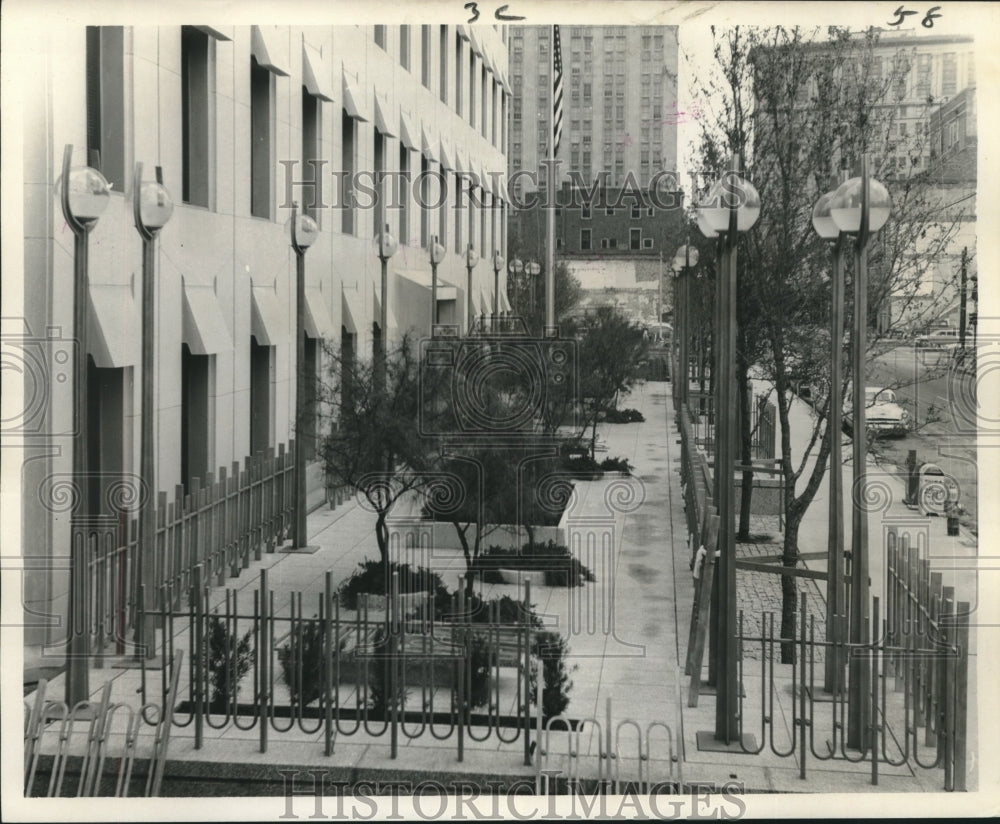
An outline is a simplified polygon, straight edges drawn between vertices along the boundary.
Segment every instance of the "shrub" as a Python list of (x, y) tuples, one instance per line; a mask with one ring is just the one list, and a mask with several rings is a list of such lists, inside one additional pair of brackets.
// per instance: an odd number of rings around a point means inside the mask
[[(506, 594), (497, 599), (484, 601), (478, 594), (466, 599), (466, 607), (469, 623), (490, 623), (494, 603), (498, 604), (499, 623), (509, 625), (522, 623), (524, 619), (524, 605), (522, 601), (515, 599)], [(542, 621), (530, 606), (528, 616), (528, 621), (533, 628), (542, 628)], [(454, 610), (450, 610), (441, 617), (452, 620), (457, 619)]]
[(545, 581), (547, 586), (580, 586), (585, 581), (594, 581), (595, 577), (592, 571), (571, 554), (567, 547), (550, 540), (543, 544), (525, 544), (520, 551), (493, 546), (486, 548), (476, 563), (476, 569), (484, 572), (484, 576), (490, 573), (490, 579), (483, 578), (488, 582), (498, 582), (491, 579), (495, 576), (500, 579), (495, 570), (502, 568), (524, 570), (541, 570), (545, 572)]
[(580, 454), (575, 454), (571, 453), (562, 457), (560, 468), (577, 478), (588, 480), (600, 477), (602, 473), (599, 465), (588, 453)]
[[(542, 692), (542, 711), (544, 717), (551, 718), (562, 713), (569, 704), (569, 693), (574, 685), (569, 677), (570, 673), (576, 670), (576, 665), (568, 669), (565, 659), (569, 648), (567, 640), (556, 632), (541, 632), (536, 637), (532, 653), (541, 659), (544, 678), (544, 686)], [(533, 662), (529, 678), (531, 703), (536, 703), (538, 670), (537, 665)]]
[(249, 630), (240, 638), (230, 632), (229, 623), (212, 614), (209, 619), (206, 638), (208, 675), (211, 687), (210, 708), (215, 711), (222, 711), (229, 700), (235, 700), (239, 689), (239, 683), (250, 670), (253, 659), (250, 640), (253, 630)]
[(624, 424), (638, 422), (644, 422), (645, 418), (641, 412), (633, 408), (628, 408), (621, 410), (614, 409), (607, 411), (604, 417), (605, 422), (615, 424)]
[(375, 715), (387, 718), (394, 703), (402, 710), (409, 692), (404, 688), (402, 676), (400, 677), (395, 689), (395, 700), (392, 700), (391, 671), (392, 659), (390, 653), (390, 642), (384, 629), (380, 627), (375, 632), (371, 653), (372, 659), (369, 665), (369, 691), (368, 696), (369, 706)]
[(399, 573), (399, 590), (401, 594), (431, 591), (436, 614), (446, 609), (450, 599), (449, 592), (438, 574), (422, 567), (412, 568), (407, 564), (391, 563), (388, 574), (382, 561), (369, 559), (361, 562), (358, 569), (348, 578), (342, 581), (337, 591), (338, 602), (346, 609), (358, 609), (358, 595), (364, 593), (378, 595), (387, 595), (387, 584), (391, 577), (391, 572), (395, 571)]
[[(293, 705), (306, 706), (320, 697), (324, 689), (325, 667), (324, 644), (322, 623), (315, 618), (293, 623), (289, 642), (278, 649), (278, 659), (282, 669), (284, 682), (288, 686)], [(340, 650), (344, 648), (347, 639), (341, 639)]]
[(618, 472), (624, 475), (630, 475), (633, 468), (627, 458), (621, 457), (612, 458), (610, 457), (603, 460), (600, 465), (600, 470), (611, 472)]

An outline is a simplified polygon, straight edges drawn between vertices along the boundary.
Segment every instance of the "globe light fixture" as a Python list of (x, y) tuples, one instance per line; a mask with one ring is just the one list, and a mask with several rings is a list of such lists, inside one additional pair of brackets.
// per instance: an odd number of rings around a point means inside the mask
[(446, 250), (444, 246), (438, 243), (435, 235), (435, 238), (431, 244), (430, 249), (431, 262), (435, 265), (441, 264), (446, 254)]
[(373, 238), (377, 254), (381, 260), (386, 261), (394, 255), (398, 248), (398, 242), (389, 230), (389, 225), (385, 224), (384, 230)]
[(148, 181), (141, 184), (139, 191), (139, 202), (140, 220), (146, 228), (154, 231), (163, 228), (172, 216), (174, 205), (172, 198), (166, 188), (159, 181)]
[(512, 274), (519, 275), (524, 272), (524, 263), (519, 258), (515, 257), (508, 262), (508, 271)]
[[(853, 177), (841, 185), (834, 194), (830, 204), (830, 216), (840, 231), (857, 234), (861, 228), (862, 190), (862, 177)], [(891, 209), (891, 198), (885, 186), (873, 178), (869, 178), (868, 193), (868, 204), (869, 214), (868, 231), (874, 233), (883, 227), (889, 216)]]
[(445, 247), (439, 243), (437, 235), (432, 235), (430, 239), (429, 248), (429, 254), (432, 272), (431, 297), (432, 304), (431, 309), (431, 334), (434, 335), (434, 327), (439, 321), (438, 312), (437, 289), (437, 267), (444, 259), (446, 252)]
[[(90, 167), (78, 167), (70, 170), (68, 174), (69, 184), (67, 192), (68, 207), (74, 219), (84, 222), (96, 221), (106, 209), (110, 199), (111, 186), (100, 172)], [(56, 195), (62, 199), (63, 175), (56, 181)]]
[(465, 265), (467, 270), (466, 309), (466, 323), (467, 327), (470, 331), (474, 322), (474, 314), (472, 288), (472, 271), (480, 259), (470, 242), (464, 255)]
[(703, 215), (708, 226), (716, 233), (724, 233), (729, 231), (730, 210), (735, 206), (737, 213), (737, 232), (744, 232), (753, 227), (759, 217), (761, 204), (758, 191), (749, 181), (730, 170), (712, 185), (703, 204), (699, 206), (699, 213)]
[(812, 216), (813, 227), (819, 236), (825, 240), (836, 240), (841, 232), (831, 214), (831, 205), (837, 191), (831, 191), (822, 195), (817, 201), (813, 209)]
[(494, 250), (493, 257), (494, 281), (493, 311), (491, 321), (494, 332), (496, 331), (496, 325), (499, 314), (499, 272), (504, 268), (505, 260), (499, 250)]
[(320, 230), (315, 220), (304, 212), (293, 216), (287, 223), (292, 243), (293, 249), (305, 251), (318, 239)]

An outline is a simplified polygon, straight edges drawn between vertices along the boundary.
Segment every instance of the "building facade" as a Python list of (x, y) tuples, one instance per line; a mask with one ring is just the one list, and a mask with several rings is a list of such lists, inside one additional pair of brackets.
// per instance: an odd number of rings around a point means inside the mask
[[(25, 34), (23, 75), (24, 283), (22, 318), (5, 318), (4, 347), (38, 350), (50, 369), (26, 377), (25, 395), (39, 400), (29, 422), (5, 427), (4, 436), (39, 435), (24, 442), (21, 494), (21, 545), (27, 564), (45, 568), (25, 578), (26, 609), (56, 616), (66, 607), (67, 574), (47, 563), (70, 547), (70, 514), (51, 505), (52, 478), (72, 476), (70, 431), (75, 389), (61, 367), (73, 342), (74, 249), (56, 194), (64, 145), (73, 145), (73, 165), (98, 167), (111, 185), (110, 203), (89, 235), (88, 471), (105, 479), (137, 479), (140, 447), (142, 242), (133, 220), (134, 168), (141, 161), (147, 181), (158, 166), (175, 206), (155, 246), (154, 403), (155, 492), (173, 490), (294, 438), (296, 375), (324, 376), (324, 353), (340, 347), (366, 358), (378, 339), (397, 339), (408, 330), (427, 336), (432, 320), (429, 246), (435, 235), (447, 252), (439, 268), (438, 312), (441, 323), (466, 325), (470, 286), (473, 315), (493, 312), (495, 296), (491, 255), (506, 248), (506, 120), (510, 107), (506, 30), (498, 26), (141, 26), (95, 27), (47, 25)], [(317, 222), (320, 233), (305, 255), (305, 362), (296, 364), (296, 258), (290, 243), (289, 223), (294, 201)], [(388, 262), (387, 329), (381, 329), (381, 267), (375, 237), (385, 225), (400, 245)], [(52, 642), (61, 630), (51, 621), (26, 632), (28, 646)], [(311, 485), (322, 499), (322, 470), (310, 465)], [(465, 254), (471, 246), (480, 259), (469, 277)], [(88, 497), (95, 512), (105, 504), (104, 489)]]

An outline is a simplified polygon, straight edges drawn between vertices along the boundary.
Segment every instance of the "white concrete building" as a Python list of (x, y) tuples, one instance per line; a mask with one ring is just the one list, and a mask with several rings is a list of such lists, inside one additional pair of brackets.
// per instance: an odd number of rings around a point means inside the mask
[[(112, 186), (111, 202), (89, 237), (89, 470), (107, 478), (140, 473), (142, 242), (133, 222), (133, 169), (141, 161), (147, 181), (158, 165), (176, 206), (156, 245), (154, 434), (157, 490), (169, 490), (294, 437), (296, 262), (288, 234), (291, 199), (310, 205), (302, 161), (315, 158), (321, 165), (323, 201), (308, 208), (321, 230), (306, 256), (306, 371), (323, 370), (321, 338), (367, 357), (378, 334), (397, 339), (407, 329), (428, 335), (431, 315), (429, 241), (436, 233), (449, 253), (439, 268), (441, 322), (467, 324), (465, 247), (470, 243), (481, 258), (472, 275), (473, 313), (492, 312), (494, 277), (490, 257), (506, 248), (506, 117), (509, 107), (506, 31), (500, 26), (161, 26), (83, 27), (50, 21), (22, 34), (23, 59), (9, 105), (23, 105), (23, 310), (17, 318), (5, 310), (4, 346), (39, 351), (47, 370), (25, 376), (25, 396), (36, 404), (3, 431), (14, 438), (33, 428), (38, 438), (25, 440), (22, 454), (20, 549), (30, 564), (69, 553), (69, 513), (50, 506), (53, 478), (71, 476), (72, 385), (61, 359), (73, 336), (73, 239), (64, 222), (55, 188), (65, 144), (74, 145), (74, 167), (88, 164), (88, 149), (100, 151), (100, 168)], [(25, 576), (27, 609), (56, 614), (65, 609), (66, 572), (51, 567)], [(377, 170), (410, 175), (409, 197), (395, 198), (383, 217), (363, 190)], [(401, 245), (389, 263), (388, 330), (380, 330), (380, 265), (373, 238), (384, 219)], [(416, 181), (421, 172), (447, 175), (447, 201), (425, 208), (412, 195), (416, 188), (428, 204), (437, 199), (435, 178)], [(26, 645), (39, 645), (59, 637), (59, 627), (44, 623), (26, 631)], [(336, 176), (356, 174), (357, 205), (345, 209)], [(456, 193), (456, 175), (475, 174), (474, 205)], [(311, 484), (321, 490), (321, 473), (311, 466)]]

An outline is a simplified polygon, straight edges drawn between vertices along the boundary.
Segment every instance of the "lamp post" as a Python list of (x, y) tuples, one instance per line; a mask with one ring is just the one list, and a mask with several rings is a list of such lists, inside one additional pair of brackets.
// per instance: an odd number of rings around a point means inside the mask
[[(854, 319), (852, 361), (852, 457), (854, 476), (852, 500), (851, 583), (849, 622), (849, 639), (852, 644), (865, 644), (868, 639), (867, 623), (869, 582), (867, 513), (863, 507), (863, 497), (866, 484), (867, 443), (865, 409), (865, 364), (868, 316), (867, 246), (871, 236), (883, 227), (891, 211), (891, 199), (885, 186), (870, 177), (868, 156), (862, 156), (860, 176), (846, 181), (836, 190), (830, 203), (830, 214), (839, 231), (855, 236)], [(849, 673), (847, 745), (861, 750), (868, 736), (868, 706), (864, 698), (868, 687), (868, 663), (864, 656), (851, 656)]]
[[(831, 360), (828, 424), (831, 433), (826, 603), (826, 641), (831, 644), (843, 641), (841, 627), (844, 615), (843, 588), (843, 557), (844, 535), (843, 523), (842, 422), (842, 341), (844, 321), (844, 296), (845, 284), (844, 261), (845, 238), (830, 214), (830, 206), (836, 191), (831, 191), (821, 196), (813, 208), (812, 222), (817, 234), (832, 245), (834, 265), (831, 286), (832, 291), (830, 356)], [(831, 653), (826, 656), (824, 683), (824, 692), (839, 693), (842, 689), (843, 656)], [(834, 645), (831, 650), (840, 649)]]
[(493, 312), (491, 324), (493, 333), (497, 333), (498, 320), (500, 311), (499, 306), (499, 272), (504, 268), (505, 260), (499, 250), (494, 250), (493, 257), (494, 281)]
[(468, 243), (465, 255), (465, 263), (467, 270), (467, 280), (466, 301), (467, 307), (466, 322), (468, 333), (471, 333), (474, 320), (472, 284), (472, 272), (479, 259), (478, 255), (475, 251), (472, 244)]
[(699, 208), (709, 228), (725, 237), (725, 267), (719, 280), (720, 316), (719, 379), (716, 385), (716, 460), (717, 504), (720, 518), (719, 539), (719, 616), (716, 640), (717, 699), (714, 737), (724, 748), (739, 740), (739, 685), (737, 681), (737, 650), (734, 475), (735, 467), (735, 373), (737, 258), (737, 236), (752, 227), (760, 215), (760, 197), (755, 187), (739, 174), (740, 158), (733, 156), (729, 171), (710, 188), (706, 202)]
[(380, 333), (377, 350), (375, 354), (376, 366), (378, 370), (380, 385), (387, 375), (385, 370), (388, 332), (387, 328), (388, 320), (388, 261), (395, 253), (397, 249), (397, 241), (389, 230), (389, 226), (386, 222), (383, 230), (375, 238), (376, 252), (379, 258), (381, 266), (380, 301)]
[(318, 237), (319, 228), (314, 219), (305, 213), (299, 214), (297, 204), (293, 203), (289, 225), (291, 245), (296, 257), (296, 365), (297, 369), (295, 411), (296, 429), (294, 451), (295, 483), (295, 507), (292, 542), (292, 550), (307, 550), (305, 454), (304, 437), (304, 424), (306, 401), (306, 376), (304, 372), (305, 356), (305, 253)]
[(684, 310), (682, 336), (680, 340), (679, 354), (680, 402), (686, 404), (689, 396), (690, 382), (690, 340), (693, 329), (691, 321), (692, 292), (689, 273), (691, 268), (697, 265), (699, 254), (697, 249), (688, 242), (677, 250), (673, 263), (673, 269), (677, 273), (677, 278), (683, 298)]
[(64, 219), (74, 235), (73, 335), (76, 341), (76, 350), (72, 368), (72, 389), (76, 396), (73, 406), (73, 424), (72, 471), (77, 499), (77, 505), (71, 530), (71, 558), (67, 616), (66, 703), (70, 707), (89, 698), (89, 592), (85, 538), (83, 532), (77, 528), (88, 513), (87, 485), (87, 367), (88, 236), (110, 201), (110, 186), (99, 171), (89, 167), (71, 168), (73, 146), (68, 143), (64, 149), (61, 176), (56, 186)]
[(429, 247), (429, 252), (432, 274), (432, 281), (431, 296), (432, 300), (431, 313), (432, 337), (434, 333), (434, 326), (439, 323), (437, 294), (437, 267), (442, 261), (445, 255), (445, 247), (438, 242), (438, 237), (436, 234), (431, 236), (431, 241)]
[[(142, 238), (143, 250), (142, 262), (141, 419), (140, 448), (140, 477), (147, 494), (139, 514), (140, 549), (137, 555), (138, 579), (151, 598), (154, 594), (153, 553), (155, 534), (153, 511), (156, 499), (156, 477), (154, 435), (155, 337), (155, 240), (158, 233), (170, 219), (174, 205), (170, 195), (162, 183), (162, 170), (158, 165), (155, 170), (156, 181), (143, 182), (143, 163), (136, 162), (133, 186), (133, 215), (136, 228)], [(153, 657), (155, 649), (155, 626), (152, 621), (137, 622), (137, 656)]]

